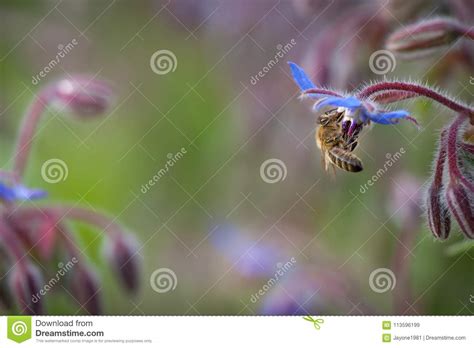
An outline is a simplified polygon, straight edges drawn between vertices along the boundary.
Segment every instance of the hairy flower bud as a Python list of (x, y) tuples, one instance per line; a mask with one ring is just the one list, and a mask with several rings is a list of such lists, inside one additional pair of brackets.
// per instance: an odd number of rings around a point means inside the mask
[(19, 262), (12, 269), (9, 281), (10, 289), (11, 292), (22, 312), (30, 315), (43, 313), (43, 307), (41, 299), (34, 296), (38, 294), (43, 283), (41, 275), (37, 268), (32, 263)]
[(434, 171), (433, 180), (427, 192), (426, 199), (426, 207), (429, 227), (436, 238), (443, 239), (448, 238), (451, 227), (451, 216), (446, 202), (443, 195), (443, 176), (445, 167), (447, 150), (446, 149), (446, 138), (447, 132), (445, 129), (441, 135), (437, 159), (436, 159)]
[(461, 230), (466, 236), (468, 238), (474, 239), (474, 210), (473, 205), (469, 198), (469, 194), (466, 188), (464, 188), (462, 184), (458, 183), (451, 183), (448, 188), (446, 192), (446, 198), (449, 206), (452, 212), (456, 219)]
[(140, 263), (138, 251), (138, 242), (130, 235), (118, 234), (112, 237), (111, 244), (107, 245), (106, 254), (114, 270), (127, 290), (133, 292), (137, 290), (139, 285)]
[(452, 43), (462, 36), (463, 33), (461, 24), (453, 19), (447, 18), (436, 18), (419, 22), (402, 28), (396, 31), (387, 39), (386, 46), (391, 51), (402, 54), (416, 54), (425, 53), (432, 49), (447, 45)]
[(81, 306), (86, 310), (88, 314), (100, 314), (102, 311), (102, 305), (99, 292), (100, 289), (99, 282), (95, 273), (91, 269), (81, 266), (74, 270), (71, 287), (72, 293)]
[(76, 77), (68, 78), (58, 81), (52, 90), (52, 103), (58, 107), (81, 117), (92, 117), (104, 113), (110, 106), (112, 102), (112, 89), (103, 81), (77, 76)]
[[(0, 308), (5, 309), (11, 312), (14, 308), (14, 300), (12, 296), (12, 294), (8, 286), (7, 282), (0, 282)], [(2, 269), (2, 273), (4, 274), (4, 269)], [(4, 262), (3, 258), (1, 261)]]
[(440, 190), (433, 184), (428, 191), (426, 204), (427, 212), (428, 222), (430, 229), (435, 236), (440, 239), (447, 239), (449, 235), (451, 227), (451, 217), (447, 206), (444, 201), (444, 198), (441, 194)]

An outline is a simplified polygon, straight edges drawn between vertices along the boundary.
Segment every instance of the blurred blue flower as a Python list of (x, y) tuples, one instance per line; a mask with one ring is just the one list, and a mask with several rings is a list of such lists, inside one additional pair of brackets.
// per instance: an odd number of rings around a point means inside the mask
[(326, 310), (322, 296), (321, 289), (321, 285), (315, 279), (314, 274), (296, 270), (285, 275), (283, 279), (280, 279), (276, 285), (263, 297), (263, 302), (259, 310), (259, 314), (266, 315), (303, 315), (312, 314)]
[(285, 258), (281, 255), (281, 251), (277, 248), (262, 242), (258, 242), (244, 235), (242, 231), (237, 226), (227, 224), (222, 226), (218, 226), (211, 236), (211, 243), (230, 263), (235, 264), (235, 269), (244, 276), (249, 277), (255, 277), (268, 276), (274, 273), (278, 263)]
[(371, 121), (375, 123), (387, 125), (392, 124), (396, 124), (401, 119), (408, 119), (416, 124), (416, 120), (410, 116), (408, 112), (404, 110), (391, 111), (380, 110), (376, 104), (372, 101), (360, 99), (354, 95), (344, 96), (335, 91), (319, 88), (312, 82), (302, 68), (293, 62), (289, 62), (292, 75), (296, 83), (303, 93), (303, 95), (317, 100), (313, 108), (318, 111), (324, 107), (329, 106), (336, 108), (341, 108), (345, 111), (344, 120), (350, 120), (357, 124), (367, 124)]
[(43, 190), (39, 189), (31, 189), (24, 186), (20, 184), (12, 186), (8, 186), (1, 182), (0, 183), (0, 199), (7, 202), (21, 201), (34, 200), (45, 198), (47, 196), (47, 192)]

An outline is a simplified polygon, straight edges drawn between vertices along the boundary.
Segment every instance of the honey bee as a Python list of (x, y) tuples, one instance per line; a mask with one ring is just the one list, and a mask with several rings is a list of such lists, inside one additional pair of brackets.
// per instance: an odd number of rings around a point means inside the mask
[(318, 146), (321, 150), (322, 156), (322, 162), (327, 172), (330, 165), (332, 165), (349, 172), (359, 172), (363, 170), (363, 166), (361, 160), (351, 152), (357, 147), (357, 141), (360, 129), (355, 130), (350, 136), (342, 130), (342, 120), (345, 112), (339, 112), (336, 108), (325, 113), (319, 117), (318, 122), (319, 126), (316, 133), (316, 141)]

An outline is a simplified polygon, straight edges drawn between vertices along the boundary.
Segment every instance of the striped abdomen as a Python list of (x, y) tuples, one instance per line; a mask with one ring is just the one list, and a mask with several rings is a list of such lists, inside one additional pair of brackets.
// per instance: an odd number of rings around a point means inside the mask
[(349, 172), (359, 172), (363, 170), (362, 162), (358, 157), (351, 153), (343, 149), (335, 147), (328, 151), (328, 156), (331, 162), (338, 167)]

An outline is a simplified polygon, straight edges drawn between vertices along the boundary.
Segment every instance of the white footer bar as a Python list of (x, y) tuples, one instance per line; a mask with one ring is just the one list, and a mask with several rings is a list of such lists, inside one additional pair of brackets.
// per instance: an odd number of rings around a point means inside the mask
[(257, 316), (187, 316), (61, 316), (15, 317), (0, 317), (0, 347), (18, 347), (18, 342), (23, 347), (66, 347), (73, 346), (102, 347), (106, 346), (147, 347), (240, 347), (306, 347), (355, 346), (380, 347), (405, 346), (428, 347), (474, 347), (474, 320), (472, 316), (315, 316), (306, 317), (296, 316), (267, 317)]

